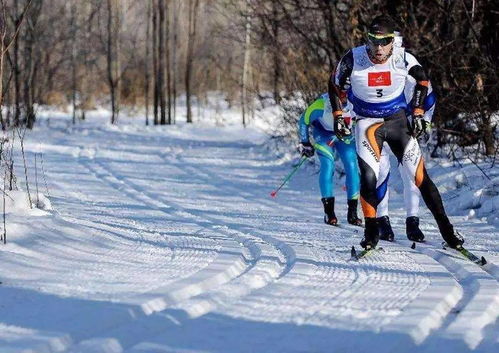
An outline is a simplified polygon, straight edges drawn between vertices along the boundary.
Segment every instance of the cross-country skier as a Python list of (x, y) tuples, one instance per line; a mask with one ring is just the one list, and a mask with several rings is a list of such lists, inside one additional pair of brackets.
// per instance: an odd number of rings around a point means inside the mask
[[(389, 195), (388, 182), (390, 175), (390, 159), (391, 151), (386, 141), (383, 145), (380, 160), (380, 170), (377, 183), (377, 193), (379, 200), (377, 211), (377, 221), (380, 239), (390, 241), (394, 241), (394, 234), (390, 222), (388, 208), (388, 197)], [(419, 219), (418, 215), (419, 211), (420, 192), (411, 177), (400, 163), (398, 169), (400, 173), (403, 184), (404, 199), (406, 211), (406, 235), (409, 240), (420, 242), (424, 240), (424, 234), (419, 227)], [(435, 107), (436, 98), (431, 88), (430, 82), (428, 94), (424, 102), (424, 110), (425, 108), (424, 118), (428, 123), (429, 128)], [(410, 97), (408, 101), (410, 108), (410, 101), (413, 95), (415, 84), (408, 82), (405, 89), (406, 97)], [(429, 138), (429, 131), (426, 131), (426, 138)]]
[[(329, 92), (334, 118), (334, 130), (339, 140), (353, 135), (343, 116), (342, 106), (347, 94), (357, 118), (355, 134), (359, 166), (361, 174), (361, 202), (365, 220), (364, 238), (361, 242), (361, 246), (367, 249), (376, 247), (379, 239), (376, 217), (379, 200), (376, 190), (380, 169), (380, 158), (384, 142), (388, 144), (400, 163), (419, 189), (425, 203), (434, 216), (442, 236), (450, 247), (455, 248), (464, 242), (463, 238), (455, 231), (446, 214), (439, 191), (427, 173), (418, 143), (416, 138), (425, 132), (428, 124), (424, 119), (424, 101), (427, 95), (429, 80), (423, 68), (412, 54), (406, 52), (404, 48), (393, 45), (395, 35), (393, 22), (388, 16), (378, 16), (372, 21), (367, 34), (368, 43), (350, 50), (341, 60), (332, 75), (329, 84)], [(407, 103), (403, 92), (408, 77), (412, 77), (416, 84), (411, 102), (412, 108), (412, 124), (406, 117)]]
[[(328, 93), (325, 93), (312, 103), (301, 116), (298, 125), (300, 142), (299, 149), (302, 155), (309, 157), (314, 156), (314, 150), (316, 150), (320, 161), (319, 183), (325, 215), (324, 219), (326, 224), (337, 225), (338, 221), (334, 210), (335, 202), (333, 181), (333, 177), (335, 169), (335, 153), (338, 153), (343, 163), (346, 176), (346, 185), (348, 210), (347, 215), (347, 219), (348, 223), (360, 226), (362, 222), (357, 215), (357, 211), (359, 192), (359, 174), (356, 154), (355, 143), (353, 137), (348, 139), (338, 140), (335, 135), (333, 128), (332, 111), (329, 99)], [(310, 126), (312, 126), (312, 132), (315, 144), (311, 144), (309, 134)]]
[[(389, 191), (387, 186), (390, 174), (390, 164), (389, 155), (391, 151), (387, 143), (385, 142), (382, 149), (380, 161), (380, 172), (377, 183), (377, 193), (380, 200), (377, 210), (377, 221), (380, 239), (390, 241), (394, 241), (394, 234), (390, 222), (388, 210), (388, 199)], [(406, 235), (409, 240), (420, 242), (424, 240), (424, 234), (419, 227), (419, 204), (420, 194), (419, 190), (410, 176), (399, 163), (399, 170), (403, 182), (404, 198), (407, 216), (406, 221)], [(428, 94), (424, 100), (423, 107), (425, 111), (424, 118), (428, 123), (428, 128), (431, 124), (436, 100), (430, 81), (428, 87)], [(404, 92), (408, 104), (407, 115), (412, 115), (412, 109), (411, 102), (417, 82), (410, 76), (407, 76)], [(394, 47), (402, 47), (403, 39), (399, 33), (395, 32)], [(425, 131), (425, 137), (429, 139), (429, 131)]]

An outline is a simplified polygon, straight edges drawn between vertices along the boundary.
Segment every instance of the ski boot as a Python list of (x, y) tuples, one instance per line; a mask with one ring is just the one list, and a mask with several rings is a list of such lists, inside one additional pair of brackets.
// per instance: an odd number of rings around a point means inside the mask
[(448, 246), (454, 249), (458, 249), (461, 248), (463, 243), (464, 243), (464, 239), (460, 233), (458, 231), (454, 230), (452, 234), (448, 235), (446, 234), (442, 234), (443, 237)]
[(327, 198), (322, 198), (321, 200), (323, 204), (325, 213), (324, 220), (325, 223), (331, 225), (336, 226), (338, 222), (337, 218), (334, 211), (334, 206), (335, 198), (333, 197), (329, 197)]
[(364, 249), (370, 249), (375, 248), (379, 240), (379, 235), (377, 225), (377, 219), (375, 218), (365, 218), (365, 224), (364, 237), (360, 244)]
[(357, 226), (362, 226), (362, 221), (357, 215), (357, 210), (358, 200), (354, 199), (347, 201), (348, 205), (347, 219), (348, 223)]
[(442, 217), (436, 218), (437, 223), (441, 234), (448, 246), (454, 249), (461, 247), (464, 242), (464, 238), (456, 231), (446, 216)]
[(390, 221), (388, 216), (381, 216), (383, 217), (376, 218), (377, 223), (377, 227), (379, 234), (379, 238), (382, 240), (393, 242), (394, 240), (394, 233), (391, 226)]
[(415, 216), (411, 216), (406, 218), (406, 234), (408, 239), (412, 241), (419, 242), (423, 242), (424, 240), (424, 235), (422, 231), (420, 230), (419, 225), (419, 218)]

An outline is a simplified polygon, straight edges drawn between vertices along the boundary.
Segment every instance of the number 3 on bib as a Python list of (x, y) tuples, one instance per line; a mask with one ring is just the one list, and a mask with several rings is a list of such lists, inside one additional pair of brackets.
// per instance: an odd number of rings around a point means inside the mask
[(376, 96), (379, 98), (383, 96), (383, 89), (376, 89)]

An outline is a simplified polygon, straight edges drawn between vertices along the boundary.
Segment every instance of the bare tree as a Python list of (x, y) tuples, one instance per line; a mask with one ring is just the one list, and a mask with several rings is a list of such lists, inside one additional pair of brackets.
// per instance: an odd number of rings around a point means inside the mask
[(100, 7), (94, 6), (92, 2), (84, 2), (82, 5), (81, 13), (81, 18), (83, 18), (83, 23), (79, 26), (81, 38), (79, 42), (81, 44), (79, 50), (81, 52), (79, 70), (80, 73), (77, 78), (79, 82), (79, 87), (81, 120), (85, 120), (86, 110), (93, 107), (93, 103), (91, 85), (90, 81), (91, 81), (92, 74), (95, 70), (95, 62), (94, 55), (92, 48), (92, 41), (95, 31), (95, 19)]
[(2, 128), (5, 130), (3, 115), (3, 104), (5, 95), (5, 91), (3, 86), (4, 78), (4, 72), (5, 58), (8, 54), (10, 48), (16, 41), (20, 32), (24, 20), (33, 0), (29, 0), (25, 5), (18, 19), (14, 24), (13, 34), (12, 34), (11, 38), (7, 39), (8, 31), (7, 9), (7, 5), (4, 0), (0, 0), (1, 11), (0, 24), (0, 119), (2, 123)]
[(175, 124), (176, 114), (177, 85), (177, 76), (178, 66), (177, 53), (178, 41), (179, 21), (178, 21), (180, 10), (180, 5), (177, 0), (173, 0), (172, 9), (173, 23), (173, 27), (172, 50), (171, 49), (172, 57), (172, 92), (173, 118), (172, 123)]
[(145, 75), (144, 80), (145, 106), (146, 114), (145, 118), (146, 118), (145, 122), (146, 126), (149, 125), (149, 95), (150, 81), (151, 77), (149, 64), (150, 60), (150, 52), (151, 22), (152, 4), (153, 0), (147, 0), (147, 6), (146, 29), (146, 39), (145, 43), (146, 51), (146, 56), (144, 62), (144, 71)]
[(25, 114), (26, 114), (25, 121), (26, 126), (31, 129), (34, 125), (36, 117), (34, 105), (37, 94), (37, 92), (40, 88), (38, 78), (39, 70), (41, 65), (39, 51), (40, 51), (39, 42), (39, 21), (44, 3), (43, 0), (31, 0), (32, 4), (26, 15), (26, 23), (23, 40), (24, 44), (24, 54), (23, 52), (24, 65), (23, 69), (24, 73), (23, 81), (24, 85), (23, 89)]
[(165, 27), (164, 25), (165, 31), (164, 37), (165, 43), (164, 47), (166, 52), (164, 53), (165, 59), (166, 85), (167, 115), (168, 113), (167, 123), (170, 124), (172, 123), (172, 105), (171, 78), (171, 59), (170, 32), (170, 8), (169, 4), (170, 0), (165, 0), (164, 13), (165, 11)]
[(279, 35), (280, 26), (279, 21), (279, 14), (276, 3), (272, 1), (272, 17), (271, 28), (273, 47), (272, 53), (273, 63), (273, 80), (272, 84), (274, 100), (278, 105), (280, 102), (280, 92), (279, 86), (281, 70), (281, 65)]
[[(19, 34), (14, 39), (14, 45), (13, 52), (14, 60), (12, 64), (13, 65), (14, 81), (14, 95), (15, 99), (14, 122), (14, 126), (18, 126), (22, 123), (20, 122), (21, 116), (21, 78), (20, 60), (19, 49)], [(17, 27), (21, 20), (25, 18), (22, 16), (18, 15), (19, 7), (19, 0), (14, 0), (13, 8), (14, 12), (12, 16), (12, 20)]]
[(158, 0), (158, 9), (157, 9), (159, 16), (158, 43), (158, 57), (159, 59), (157, 76), (159, 91), (160, 115), (160, 124), (162, 125), (166, 124), (166, 111), (165, 88), (165, 84), (164, 86), (165, 78), (166, 61), (165, 48), (165, 0)]
[(72, 79), (72, 102), (73, 106), (72, 119), (73, 124), (76, 124), (76, 115), (77, 105), (76, 101), (77, 97), (77, 65), (76, 61), (77, 53), (77, 0), (71, 0), (70, 6), (71, 20), (71, 35), (72, 39), (71, 54), (71, 63), (72, 71), (71, 69)]
[(191, 83), (193, 66), (194, 56), (194, 45), (196, 37), (197, 31), (197, 16), (199, 5), (199, 0), (189, 0), (188, 5), (188, 27), (187, 50), (186, 58), (185, 81), (186, 100), (187, 118), (187, 122), (192, 124), (192, 113), (191, 100), (192, 90)]
[(161, 87), (158, 82), (159, 59), (158, 50), (158, 39), (159, 35), (158, 33), (159, 29), (158, 16), (158, 0), (153, 0), (152, 13), (152, 18), (151, 18), (153, 26), (152, 40), (153, 58), (154, 85), (154, 96), (153, 100), (154, 120), (154, 125), (157, 125), (159, 122), (159, 116), (158, 118), (159, 110), (159, 99), (160, 91)]
[(250, 67), (251, 45), (251, 22), (252, 20), (250, 11), (251, 5), (251, 0), (246, 0), (247, 13), (246, 14), (245, 36), (244, 53), (244, 61), (243, 65), (241, 102), (242, 110), (242, 122), (245, 127), (247, 123), (246, 116), (247, 111), (249, 110), (247, 93), (248, 91), (248, 79), (250, 75)]
[(120, 76), (121, 72), (120, 63), (120, 47), (119, 45), (120, 39), (119, 39), (121, 23), (120, 16), (120, 5), (119, 0), (107, 0), (107, 28), (106, 26), (107, 34), (107, 50), (106, 54), (107, 64), (107, 77), (111, 98), (111, 123), (113, 124), (117, 122), (119, 116), (120, 98)]

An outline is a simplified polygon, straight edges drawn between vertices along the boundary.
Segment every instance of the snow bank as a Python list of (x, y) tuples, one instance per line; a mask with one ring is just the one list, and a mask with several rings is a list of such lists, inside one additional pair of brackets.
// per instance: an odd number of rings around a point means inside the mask
[(427, 169), (441, 192), (445, 202), (446, 209), (450, 215), (455, 215), (464, 216), (468, 219), (478, 219), (485, 220), (489, 223), (495, 225), (499, 225), (499, 168), (491, 162), (483, 161), (474, 164), (470, 159), (459, 158), (452, 162), (441, 159), (430, 160), (427, 164)]
[(50, 201), (45, 195), (41, 194), (35, 195), (31, 195), (31, 205), (30, 202), (30, 198), (28, 195), (28, 193), (22, 190), (15, 190), (6, 192), (5, 201), (5, 210), (6, 214), (11, 215), (15, 215), (22, 216), (20, 215), (35, 216), (46, 215), (48, 211), (52, 210), (52, 206)]

